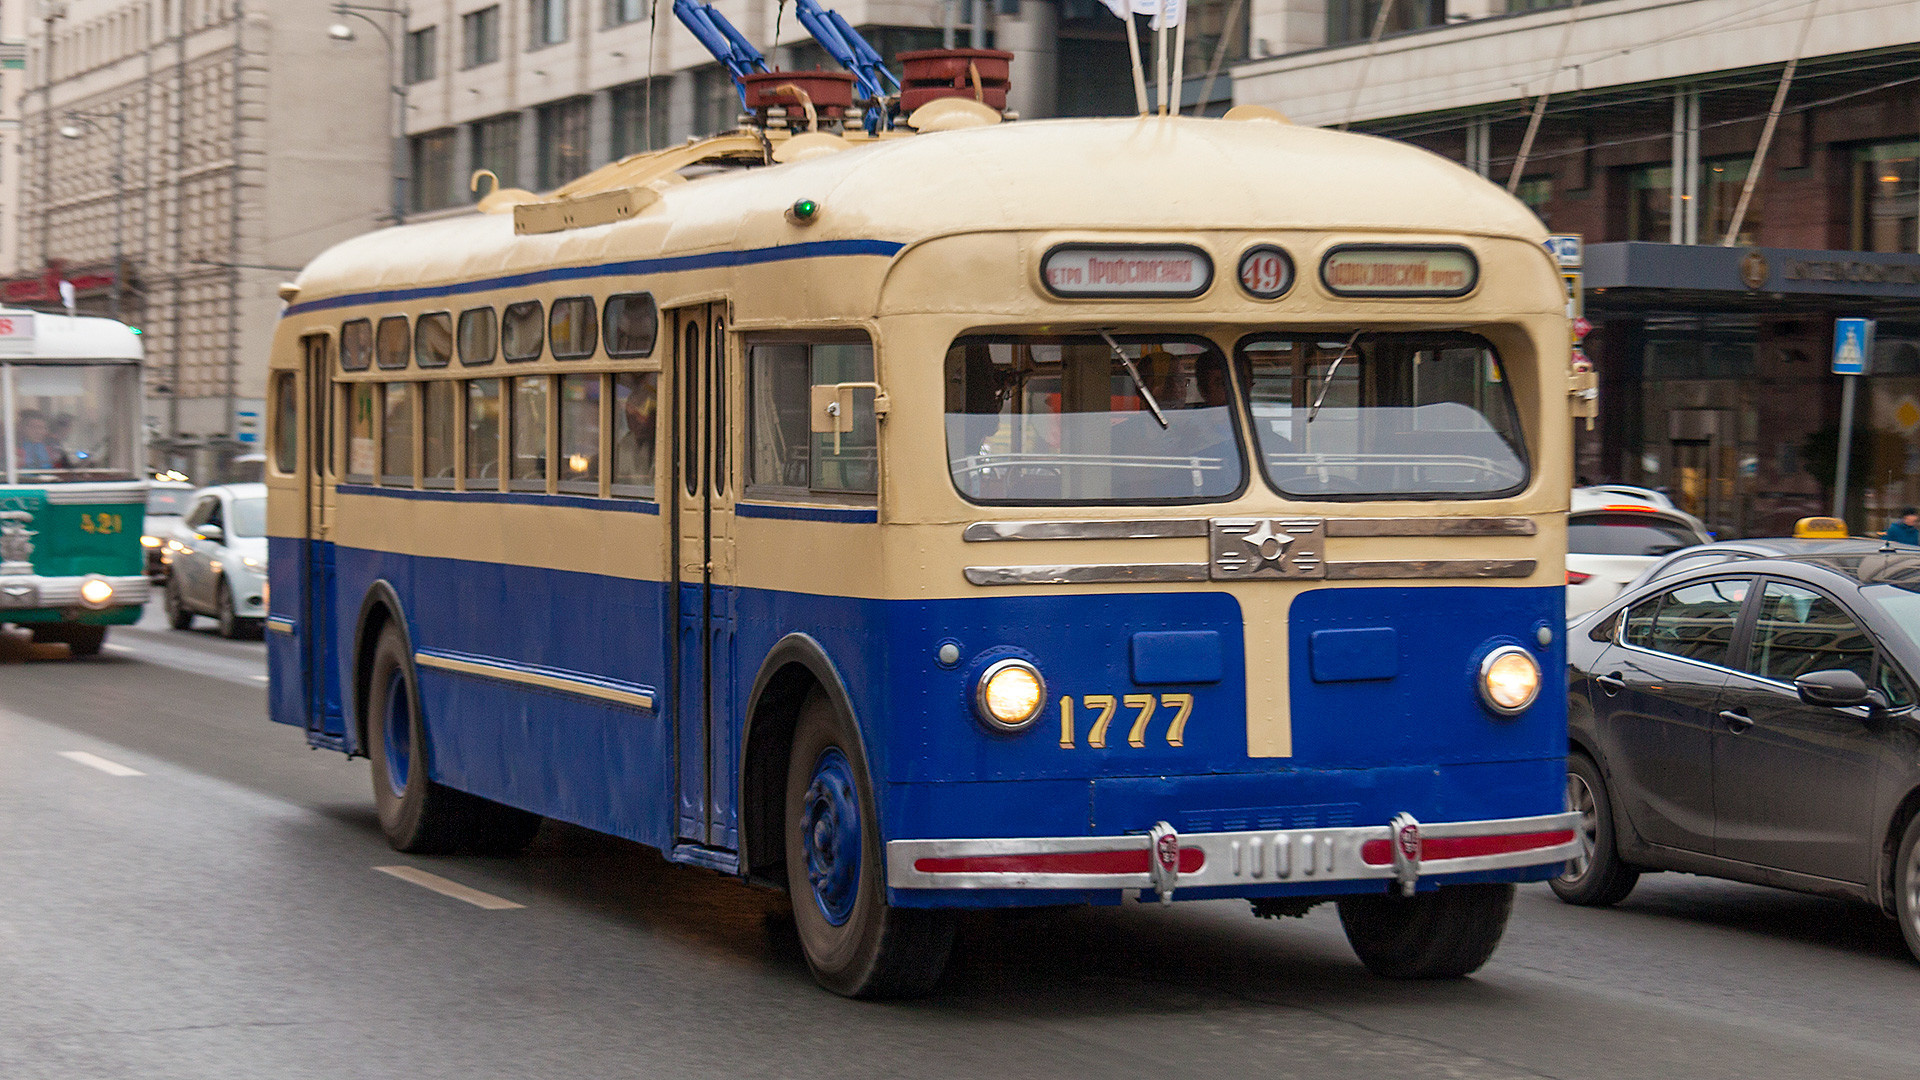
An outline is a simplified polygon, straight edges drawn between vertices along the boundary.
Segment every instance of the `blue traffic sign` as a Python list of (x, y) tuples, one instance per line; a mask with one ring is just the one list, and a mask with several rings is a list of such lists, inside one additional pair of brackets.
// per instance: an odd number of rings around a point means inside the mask
[(1871, 354), (1875, 325), (1874, 320), (1861, 318), (1844, 318), (1835, 320), (1835, 328), (1831, 370), (1834, 374), (1847, 375), (1866, 375), (1868, 360)]

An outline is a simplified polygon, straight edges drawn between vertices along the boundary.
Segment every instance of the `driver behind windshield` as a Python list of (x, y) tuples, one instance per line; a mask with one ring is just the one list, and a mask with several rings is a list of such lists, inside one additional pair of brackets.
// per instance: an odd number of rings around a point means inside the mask
[(67, 457), (59, 441), (53, 436), (50, 424), (45, 414), (39, 410), (30, 408), (21, 410), (18, 417), (16, 454), (18, 467), (25, 471), (47, 471), (68, 467)]

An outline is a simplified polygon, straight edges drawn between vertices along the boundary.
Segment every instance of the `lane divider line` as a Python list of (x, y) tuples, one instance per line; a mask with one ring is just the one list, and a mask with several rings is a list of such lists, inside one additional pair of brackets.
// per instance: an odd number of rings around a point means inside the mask
[(489, 910), (521, 909), (523, 905), (492, 895), (415, 867), (403, 865), (373, 866), (374, 871), (381, 872), (451, 898), (457, 899), (478, 907)]
[(144, 772), (85, 751), (61, 751), (58, 755), (116, 777), (145, 776)]

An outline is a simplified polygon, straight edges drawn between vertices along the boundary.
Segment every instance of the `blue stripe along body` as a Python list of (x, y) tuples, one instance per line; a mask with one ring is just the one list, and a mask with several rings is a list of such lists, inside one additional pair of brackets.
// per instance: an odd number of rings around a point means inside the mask
[[(1186, 592), (872, 600), (740, 589), (731, 699), (743, 710), (762, 656), (789, 631), (813, 635), (833, 658), (858, 713), (887, 839), (1139, 834), (1164, 819), (1184, 832), (1383, 824), (1403, 809), (1426, 821), (1481, 820), (1558, 812), (1563, 808), (1566, 717), (1557, 587), (1312, 588), (1295, 597), (1289, 615), (1292, 757), (1248, 758), (1241, 605), (1228, 593)], [(496, 659), (661, 689), (651, 713), (554, 691), (422, 667), (420, 680), (436, 781), (671, 851), (675, 841), (674, 709), (666, 667), (665, 588), (662, 583), (336, 547), (338, 616), (329, 623), (341, 686), (349, 686), (354, 612), (375, 581), (387, 581), (404, 603), (414, 648)], [(1033, 727), (1014, 735), (992, 732), (973, 718), (970, 676), (1009, 646), (1033, 658), (1048, 681), (1048, 703)], [(1220, 681), (1136, 685), (1130, 643), (1136, 632), (1219, 634)], [(1473, 677), (1487, 649), (1508, 642), (1533, 650), (1545, 675), (1540, 701), (1518, 718), (1499, 718), (1479, 704)], [(1331, 665), (1332, 681), (1313, 679), (1315, 631), (1393, 628), (1390, 678), (1375, 668)], [(308, 626), (270, 635), (273, 719), (304, 725), (298, 651)], [(1103, 750), (1088, 747), (1092, 695), (1153, 694), (1157, 707), (1138, 747), (1128, 743), (1137, 709), (1117, 708)], [(987, 906), (1115, 897), (1008, 891), (894, 892), (896, 903)], [(274, 613), (296, 618), (298, 540), (272, 540)], [(736, 715), (714, 739), (729, 789), (716, 794), (716, 811), (731, 827), (744, 718)], [(1232, 895), (1322, 894), (1348, 887), (1307, 882), (1231, 889)], [(1170, 693), (1194, 696), (1181, 746), (1169, 746)], [(342, 749), (360, 749), (336, 719), (309, 741)], [(1074, 697), (1073, 747), (1063, 747), (1059, 699)], [(1538, 880), (1555, 872), (1543, 866), (1479, 879)], [(963, 658), (949, 669), (935, 659), (941, 642), (957, 642)], [(1535, 638), (1541, 624), (1556, 628), (1551, 646)], [(1182, 890), (1191, 899), (1219, 891)]]

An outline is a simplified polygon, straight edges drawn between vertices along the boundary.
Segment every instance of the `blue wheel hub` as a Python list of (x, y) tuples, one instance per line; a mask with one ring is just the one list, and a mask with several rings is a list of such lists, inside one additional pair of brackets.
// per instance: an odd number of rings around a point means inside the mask
[(396, 797), (404, 797), (410, 775), (413, 722), (410, 699), (403, 674), (396, 670), (391, 677), (386, 688), (385, 715), (383, 738), (387, 777), (391, 789)]
[(816, 764), (802, 807), (801, 836), (805, 854), (807, 874), (815, 901), (829, 925), (842, 926), (851, 916), (858, 894), (862, 854), (862, 826), (857, 786), (850, 762), (838, 748), (824, 750)]

